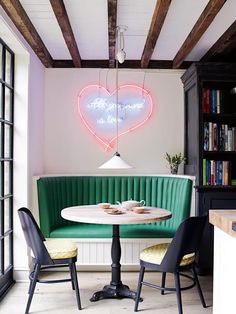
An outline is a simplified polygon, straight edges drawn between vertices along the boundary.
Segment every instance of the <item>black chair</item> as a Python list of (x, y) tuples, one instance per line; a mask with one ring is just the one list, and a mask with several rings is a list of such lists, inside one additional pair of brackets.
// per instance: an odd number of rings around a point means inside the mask
[[(177, 231), (171, 243), (165, 243), (152, 246), (145, 249), (140, 253), (140, 269), (137, 293), (134, 310), (136, 313), (139, 304), (142, 285), (144, 285), (155, 288), (160, 289), (163, 296), (164, 291), (176, 291), (179, 314), (183, 314), (181, 294), (181, 290), (185, 290), (193, 287), (196, 285), (203, 307), (206, 308), (206, 304), (203, 295), (195, 268), (195, 255), (199, 248), (203, 231), (206, 221), (206, 216), (201, 217), (191, 217), (182, 222)], [(143, 281), (145, 268), (147, 268), (162, 272), (162, 279), (161, 286)], [(169, 288), (165, 287), (166, 273), (168, 272), (174, 274), (175, 284), (175, 288)], [(191, 284), (186, 287), (180, 287), (180, 275), (188, 278), (191, 280)], [(192, 270), (193, 276), (180, 273), (182, 271)]]
[[(30, 284), (28, 292), (29, 296), (25, 312), (25, 314), (28, 314), (31, 303), (36, 285), (37, 282), (46, 283), (72, 282), (72, 288), (76, 293), (77, 302), (79, 311), (81, 308), (81, 304), (76, 269), (75, 263), (77, 260), (77, 249), (74, 243), (69, 240), (59, 239), (45, 240), (45, 239), (34, 218), (32, 214), (29, 209), (25, 208), (20, 208), (18, 212), (21, 224), (27, 244), (32, 251), (32, 257), (34, 265), (33, 270), (30, 274), (29, 278), (30, 280)], [(40, 270), (44, 269), (60, 267), (64, 267), (69, 266), (70, 274), (71, 278), (66, 279), (50, 280), (43, 280), (39, 279)]]

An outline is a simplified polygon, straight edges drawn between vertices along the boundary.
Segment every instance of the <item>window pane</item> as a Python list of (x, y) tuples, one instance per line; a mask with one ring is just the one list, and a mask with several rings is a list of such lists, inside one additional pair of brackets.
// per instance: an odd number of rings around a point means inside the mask
[(4, 129), (4, 157), (6, 158), (10, 158), (11, 156), (11, 143), (10, 138), (11, 126), (7, 124), (5, 124)]
[(3, 48), (1, 42), (0, 44), (0, 78), (2, 78), (3, 67), (2, 66), (2, 56)]
[(4, 195), (10, 194), (10, 162), (4, 162)]
[(3, 240), (0, 240), (0, 275), (3, 274), (3, 268), (1, 263), (2, 257), (2, 248), (4, 243)]
[(10, 249), (11, 251), (10, 242), (10, 236), (8, 236), (4, 238), (4, 270), (6, 270), (10, 265)]
[(4, 228), (3, 230), (4, 227), (2, 223), (1, 223), (3, 219), (3, 205), (4, 201), (2, 199), (0, 202), (0, 236), (3, 236), (4, 232)]
[(7, 232), (10, 228), (11, 230), (10, 221), (10, 201), (9, 199), (5, 199), (4, 202), (4, 232)]
[[(0, 144), (0, 158), (3, 158), (3, 142), (1, 139)], [(2, 140), (3, 126), (4, 125), (1, 121), (0, 123), (0, 137)]]
[(5, 87), (5, 104), (4, 104), (5, 106), (4, 111), (5, 109), (4, 115), (4, 119), (10, 121), (12, 121), (12, 114), (11, 110), (12, 104), (11, 98), (12, 94), (11, 90), (9, 88)]
[(3, 194), (4, 192), (2, 186), (3, 188), (3, 178), (2, 174), (3, 170), (3, 164), (4, 164), (2, 160), (0, 163), (0, 175), (1, 173), (0, 178), (0, 197), (1, 197), (5, 196)]
[(9, 84), (11, 85), (11, 55), (6, 49), (6, 64), (5, 77), (5, 81)]
[(3, 118), (3, 106), (2, 91), (2, 87), (3, 89), (1, 82), (0, 84), (0, 118)]

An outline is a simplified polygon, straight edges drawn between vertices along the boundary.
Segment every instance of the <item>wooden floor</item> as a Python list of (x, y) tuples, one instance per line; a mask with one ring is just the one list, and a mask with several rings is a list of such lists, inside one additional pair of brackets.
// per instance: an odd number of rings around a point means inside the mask
[[(104, 284), (108, 284), (110, 280), (110, 272), (98, 272), (94, 273), (88, 272), (78, 272), (79, 285), (80, 285), (81, 300), (83, 309), (81, 313), (87, 314), (94, 313), (108, 314), (133, 313), (134, 301), (129, 299), (116, 300), (112, 299), (90, 303), (89, 299), (94, 291), (100, 290)], [(73, 314), (78, 313), (75, 296), (70, 283), (49, 284), (38, 284), (36, 290), (31, 307), (31, 313), (40, 314), (46, 313), (51, 314)], [(142, 294), (144, 301), (138, 305), (140, 313), (147, 314), (153, 313), (158, 314), (178, 314), (176, 302), (176, 295), (172, 292), (162, 296), (158, 290), (147, 287), (143, 287)], [(209, 307), (205, 309), (201, 306), (196, 287), (182, 292), (184, 314), (197, 314), (202, 313), (207, 314), (212, 313), (212, 277), (199, 277), (206, 302)], [(27, 298), (28, 283), (16, 283), (0, 304), (0, 314), (23, 314)], [(136, 290), (138, 272), (122, 272), (122, 279), (123, 283), (128, 285), (131, 289)], [(151, 272), (145, 273), (145, 280), (160, 284), (160, 274)], [(67, 273), (53, 273), (52, 277), (65, 277)], [(173, 278), (169, 274), (166, 281), (169, 286), (173, 284)], [(181, 282), (186, 284), (186, 278)]]

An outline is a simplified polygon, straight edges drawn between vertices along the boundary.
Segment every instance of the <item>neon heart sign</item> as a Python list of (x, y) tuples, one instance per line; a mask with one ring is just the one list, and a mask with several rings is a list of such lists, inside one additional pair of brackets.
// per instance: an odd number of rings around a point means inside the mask
[[(107, 150), (112, 150), (117, 139), (116, 126), (116, 89), (111, 94), (105, 87), (98, 85), (88, 85), (80, 91), (78, 98), (78, 111), (83, 123), (89, 131), (102, 145)], [(118, 112), (118, 137), (133, 131), (143, 125), (151, 116), (153, 109), (153, 104), (151, 96), (144, 88), (134, 85), (124, 85), (119, 87)]]

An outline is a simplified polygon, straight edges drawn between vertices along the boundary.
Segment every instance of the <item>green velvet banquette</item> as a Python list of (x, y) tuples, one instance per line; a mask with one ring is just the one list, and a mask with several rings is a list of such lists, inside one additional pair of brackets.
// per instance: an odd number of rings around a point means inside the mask
[(107, 202), (114, 204), (118, 201), (122, 201), (131, 199), (138, 200), (145, 200), (147, 206), (161, 207), (172, 212), (172, 218), (165, 221), (160, 222), (136, 225), (120, 225), (120, 234), (121, 238), (172, 238), (181, 222), (190, 215), (191, 200), (192, 192), (192, 180), (188, 178), (177, 176), (50, 176), (46, 177), (40, 177), (37, 181), (38, 202), (40, 223), (40, 227), (45, 237), (50, 238), (110, 238), (112, 234), (112, 225), (104, 225), (72, 222), (65, 220), (61, 217), (61, 210), (66, 207), (81, 205), (86, 205), (97, 204), (103, 202)]

